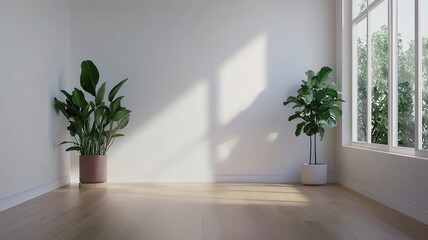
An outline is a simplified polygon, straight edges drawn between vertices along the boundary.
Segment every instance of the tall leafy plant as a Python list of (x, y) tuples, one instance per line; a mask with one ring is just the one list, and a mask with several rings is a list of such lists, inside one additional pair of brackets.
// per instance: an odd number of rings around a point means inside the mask
[[(302, 132), (309, 136), (310, 142), (310, 147), (309, 164), (312, 164), (312, 145), (314, 145), (315, 158), (314, 164), (317, 164), (317, 147), (316, 149), (317, 134), (319, 134), (322, 140), (325, 133), (325, 126), (332, 128), (337, 125), (337, 117), (341, 116), (342, 112), (338, 104), (340, 102), (345, 102), (340, 97), (340, 93), (333, 82), (331, 82), (329, 76), (333, 69), (324, 66), (316, 75), (313, 70), (306, 71), (307, 80), (302, 80), (302, 84), (297, 92), (297, 96), (291, 96), (283, 103), (285, 107), (289, 104), (294, 104), (292, 108), (297, 110), (287, 119), (290, 121), (297, 119), (301, 121), (296, 126), (295, 136), (299, 136)], [(314, 137), (314, 141), (312, 141), (312, 137)]]
[(60, 90), (65, 97), (64, 101), (54, 98), (54, 106), (67, 118), (69, 125), (67, 128), (73, 140), (71, 141), (65, 141), (59, 144), (72, 144), (65, 151), (77, 151), (82, 155), (105, 155), (115, 139), (124, 135), (119, 133), (120, 130), (126, 127), (129, 121), (131, 111), (122, 106), (121, 102), (124, 96), (115, 97), (127, 79), (120, 81), (117, 85), (112, 88), (107, 97), (108, 103), (105, 102), (106, 84), (104, 81), (98, 89), (99, 75), (98, 70), (93, 62), (89, 60), (85, 60), (81, 64), (80, 84), (83, 90), (91, 96), (92, 100), (87, 100), (83, 91), (75, 87), (71, 94), (64, 90)]

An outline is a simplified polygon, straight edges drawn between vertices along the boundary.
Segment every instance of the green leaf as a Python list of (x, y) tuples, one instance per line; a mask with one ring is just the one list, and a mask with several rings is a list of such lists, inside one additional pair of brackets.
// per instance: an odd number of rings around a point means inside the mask
[(85, 99), (83, 92), (76, 88), (75, 88), (73, 92), (72, 93), (72, 99), (73, 103), (80, 107), (81, 108), (85, 108), (87, 105), (88, 104), (86, 100)]
[(72, 102), (72, 98), (71, 100), (66, 99), (65, 104), (66, 102), (67, 108), (72, 107), (76, 108), (77, 110), (78, 106)]
[(326, 92), (324, 93), (328, 96), (333, 99), (337, 99), (339, 95), (339, 93), (336, 89), (332, 88), (325, 88), (322, 90)]
[(307, 96), (305, 95), (309, 94), (309, 87), (306, 85), (301, 85), (301, 88), (297, 91), (300, 97), (301, 96)]
[(80, 151), (81, 149), (82, 148), (77, 146), (73, 146), (68, 148), (64, 151)]
[(304, 100), (293, 96), (289, 96), (291, 97), (288, 97), (286, 101), (284, 102), (283, 103), (284, 106), (288, 105), (290, 103), (294, 103), (299, 106), (304, 106), (305, 104)]
[(83, 121), (80, 117), (76, 117), (75, 119), (74, 117), (74, 122), (76, 125), (76, 129), (82, 129), (84, 126), (84, 119)]
[(338, 107), (335, 103), (335, 105), (331, 106), (331, 108), (334, 112), (335, 110), (335, 112), (339, 117), (342, 116), (342, 111), (339, 107), (339, 105)]
[(336, 126), (337, 125), (336, 118), (332, 113), (330, 116), (326, 121), (326, 125), (330, 128), (332, 128)]
[(303, 127), (305, 126), (305, 122), (300, 122), (302, 123), (297, 124), (295, 134), (296, 137), (300, 135)]
[(318, 81), (319, 83), (319, 77), (317, 76), (312, 77), (310, 80), (308, 78), (308, 85), (309, 89), (313, 90), (312, 91), (317, 89)]
[(321, 112), (318, 112), (318, 116), (319, 120), (323, 121), (327, 121), (331, 116), (331, 114), (329, 110), (325, 110)]
[(323, 66), (317, 75), (319, 76), (319, 82), (323, 82), (328, 80), (328, 77), (329, 75), (332, 71), (332, 69), (326, 66), (324, 68)]
[(61, 142), (61, 143), (57, 145), (57, 147), (64, 144), (77, 144), (74, 142), (68, 141), (65, 141)]
[(325, 129), (322, 127), (320, 127), (318, 128), (320, 136), (320, 140), (324, 140), (323, 139), (325, 133)]
[(302, 80), (306, 85), (315, 75), (314, 71), (310, 70), (309, 70), (306, 72), (305, 73), (307, 77), (307, 80), (309, 81), (306, 82)]
[(67, 99), (71, 101), (72, 101), (72, 97), (69, 93), (64, 90), (60, 90), (61, 94), (62, 92), (64, 96), (66, 96)]
[(122, 86), (128, 79), (125, 79), (121, 81), (115, 86), (113, 88), (110, 92), (108, 98), (109, 101), (112, 102), (115, 96)]
[(309, 110), (312, 110), (316, 112), (318, 112), (320, 107), (322, 106), (322, 103), (318, 100), (313, 100), (310, 104), (309, 108), (311, 109)]
[(94, 96), (96, 95), (96, 87), (99, 80), (99, 74), (98, 70), (95, 65), (91, 60), (86, 60), (81, 63), (81, 68), (80, 83), (83, 89), (87, 92)]
[(121, 110), (117, 112), (114, 116), (113, 121), (119, 121), (121, 120), (130, 114), (131, 111), (129, 110)]
[(105, 93), (105, 89), (106, 83), (104, 82), (100, 87), (97, 92), (97, 93), (95, 97), (95, 103), (96, 105), (100, 105), (102, 102), (104, 98)]
[(311, 124), (309, 123), (307, 123), (304, 127), (303, 129), (304, 133), (308, 136), (312, 136), (314, 134), (312, 128)]
[(122, 134), (114, 134), (110, 137), (114, 138), (126, 136)]
[(121, 100), (125, 97), (123, 96), (117, 98), (112, 102), (110, 104), (110, 109), (112, 115), (113, 113), (113, 117), (121, 108)]
[(328, 88), (323, 88), (316, 93), (315, 98), (320, 101), (323, 102), (328, 101), (330, 99), (337, 99), (338, 95), (338, 91), (334, 90), (336, 89)]
[(291, 121), (298, 118), (301, 118), (301, 112), (299, 111), (298, 110), (295, 114), (291, 115), (288, 119), (288, 121)]
[(70, 124), (67, 128), (67, 130), (69, 130), (71, 136), (75, 136), (77, 133), (77, 129), (78, 129), (75, 123), (74, 122), (70, 122)]
[(67, 107), (67, 112), (70, 116), (71, 117), (81, 116), (81, 112), (79, 110), (77, 104), (76, 106), (74, 105), (69, 104)]
[(118, 127), (121, 129), (125, 128), (128, 124), (129, 123), (129, 119), (130, 115), (127, 115), (126, 117), (119, 122)]
[(68, 120), (70, 116), (69, 115), (66, 109), (66, 107), (65, 103), (64, 103), (60, 101), (56, 98), (54, 98), (54, 107), (60, 111), (61, 111), (62, 115), (63, 114)]

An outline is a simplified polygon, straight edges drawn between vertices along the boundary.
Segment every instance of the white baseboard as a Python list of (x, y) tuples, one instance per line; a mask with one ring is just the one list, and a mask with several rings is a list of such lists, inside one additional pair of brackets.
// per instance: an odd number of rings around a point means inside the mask
[(7, 209), (17, 205), (34, 198), (63, 186), (70, 183), (70, 176), (68, 176), (34, 187), (24, 191), (11, 195), (4, 198), (0, 199), (0, 211), (3, 211)]
[[(300, 182), (300, 174), (219, 174), (211, 176), (206, 175), (170, 176), (172, 175), (164, 176), (108, 176), (108, 182), (115, 183), (123, 183), (130, 182), (128, 183), (146, 182), (150, 182), (169, 183), (173, 182), (184, 183), (217, 183), (215, 182), (224, 183), (296, 183)], [(335, 182), (336, 178), (332, 175), (328, 177), (328, 182)]]
[(418, 206), (410, 202), (403, 200), (391, 195), (373, 189), (365, 185), (360, 184), (354, 181), (342, 178), (338, 183), (346, 187), (363, 195), (381, 203), (402, 213), (418, 220), (428, 225), (428, 209)]

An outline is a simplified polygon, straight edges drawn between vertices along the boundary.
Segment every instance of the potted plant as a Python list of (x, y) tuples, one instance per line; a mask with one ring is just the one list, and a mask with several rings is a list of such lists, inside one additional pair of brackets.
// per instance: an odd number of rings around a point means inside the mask
[[(295, 135), (299, 136), (302, 132), (309, 136), (310, 143), (309, 148), (309, 164), (302, 164), (301, 173), (301, 180), (304, 185), (324, 185), (327, 181), (327, 164), (317, 162), (317, 135), (319, 134), (321, 140), (323, 139), (325, 131), (324, 125), (333, 129), (337, 124), (337, 118), (343, 114), (338, 104), (345, 101), (340, 98), (340, 93), (337, 89), (334, 83), (330, 81), (329, 75), (333, 70), (328, 67), (322, 67), (320, 71), (316, 74), (311, 70), (306, 71), (307, 81), (302, 80), (303, 83), (298, 91), (296, 96), (290, 96), (283, 104), (285, 106), (292, 103), (295, 111), (288, 119), (290, 121), (297, 119), (301, 121), (296, 125)], [(312, 160), (312, 148), (314, 148), (314, 163)]]
[(73, 140), (60, 143), (59, 145), (66, 144), (72, 144), (65, 151), (70, 151), (74, 150), (80, 152), (79, 163), (79, 179), (81, 183), (102, 183), (107, 181), (107, 158), (106, 153), (113, 143), (115, 139), (124, 135), (118, 132), (128, 125), (131, 111), (121, 105), (121, 101), (125, 96), (116, 97), (116, 95), (127, 79), (120, 81), (117, 85), (112, 88), (107, 97), (108, 105), (105, 101), (106, 85), (105, 81), (98, 89), (99, 74), (98, 70), (92, 61), (86, 60), (81, 63), (80, 84), (83, 90), (91, 96), (92, 100), (87, 100), (83, 91), (75, 87), (71, 94), (64, 90), (60, 90), (65, 97), (64, 101), (54, 98), (54, 106), (67, 118), (69, 125), (67, 128)]

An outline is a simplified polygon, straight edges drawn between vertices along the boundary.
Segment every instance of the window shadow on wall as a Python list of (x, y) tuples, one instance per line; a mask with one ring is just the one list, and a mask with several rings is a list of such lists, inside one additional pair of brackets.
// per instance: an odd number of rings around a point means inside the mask
[(334, 3), (313, 5), (312, 1), (283, 1), (259, 2), (233, 1), (228, 3), (191, 1), (180, 2), (164, 1), (138, 1), (127, 0), (119, 2), (94, 0), (85, 5), (71, 25), (80, 32), (72, 41), (74, 72), (80, 59), (91, 58), (98, 64), (101, 73), (111, 86), (125, 75), (131, 80), (123, 87), (124, 105), (133, 110), (130, 124), (125, 131), (126, 137), (117, 141), (111, 150), (110, 175), (115, 177), (128, 176), (178, 178), (206, 177), (211, 175), (214, 181), (229, 181), (225, 177), (242, 176), (243, 181), (256, 176), (295, 173), (302, 162), (300, 158), (306, 159), (306, 138), (294, 139), (294, 123), (287, 122), (287, 116), (291, 111), (281, 106), (285, 97), (294, 93), (306, 69), (331, 64), (335, 54), (328, 51), (334, 48), (328, 36), (314, 40), (314, 36), (325, 36), (326, 32), (333, 33), (334, 28), (327, 24), (335, 17), (311, 18), (311, 14), (334, 7)]

